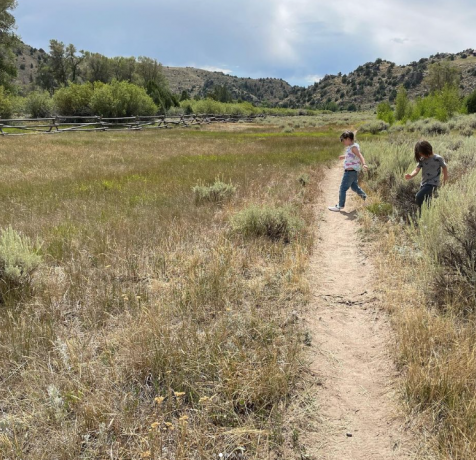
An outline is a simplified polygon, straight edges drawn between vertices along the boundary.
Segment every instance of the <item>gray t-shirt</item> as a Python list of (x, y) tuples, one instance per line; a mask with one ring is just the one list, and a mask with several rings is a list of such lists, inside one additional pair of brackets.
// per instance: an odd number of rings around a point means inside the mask
[(417, 163), (417, 167), (422, 169), (422, 177), (421, 186), (426, 185), (430, 185), (439, 186), (440, 182), (441, 168), (446, 166), (444, 159), (440, 156), (434, 153), (431, 157), (427, 158), (422, 158), (418, 164)]

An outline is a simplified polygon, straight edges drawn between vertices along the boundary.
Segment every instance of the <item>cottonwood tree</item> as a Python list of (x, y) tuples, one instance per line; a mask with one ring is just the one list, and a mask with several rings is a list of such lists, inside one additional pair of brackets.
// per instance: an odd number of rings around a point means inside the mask
[(442, 61), (430, 65), (428, 69), (428, 74), (424, 80), (425, 84), (429, 88), (430, 92), (442, 91), (446, 86), (451, 87), (457, 87), (460, 80), (460, 72), (450, 61)]
[(79, 67), (82, 61), (84, 60), (85, 56), (83, 51), (80, 51), (81, 55), (80, 56), (76, 55), (76, 49), (73, 44), (69, 44), (66, 48), (65, 55), (70, 74), (70, 78), (73, 83), (75, 83), (77, 78), (78, 74)]
[(136, 59), (133, 57), (126, 58), (124, 57), (115, 57), (110, 60), (112, 74), (113, 78), (119, 81), (125, 81), (132, 82), (136, 69)]
[(16, 0), (0, 0), (0, 85), (9, 88), (13, 80), (17, 74), (15, 63), (15, 57), (11, 49), (18, 43), (18, 38), (14, 32), (15, 26), (15, 19), (11, 12), (17, 5)]
[(60, 85), (66, 85), (68, 80), (68, 64), (66, 56), (66, 49), (64, 43), (53, 39), (50, 42), (50, 63), (49, 68), (52, 74), (56, 81)]
[[(112, 81), (113, 75), (112, 60), (105, 56), (98, 53), (85, 52), (85, 67), (86, 79), (91, 82), (95, 82), (99, 81), (105, 83)], [(115, 79), (120, 80), (119, 77)]]
[(398, 91), (396, 97), (396, 104), (395, 115), (396, 119), (400, 121), (401, 120), (405, 118), (407, 110), (409, 103), (407, 92), (403, 85), (401, 85), (398, 89)]
[(168, 83), (163, 73), (162, 65), (157, 60), (142, 56), (140, 56), (137, 61), (136, 68), (136, 77), (137, 83), (143, 86), (147, 86), (148, 82), (152, 81), (152, 82), (156, 83), (159, 87), (168, 86)]

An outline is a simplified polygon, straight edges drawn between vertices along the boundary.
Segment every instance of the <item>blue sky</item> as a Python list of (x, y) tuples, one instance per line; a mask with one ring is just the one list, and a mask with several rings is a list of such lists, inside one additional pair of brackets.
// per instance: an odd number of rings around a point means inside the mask
[(53, 38), (68, 44), (73, 43), (77, 48), (112, 56), (149, 56), (169, 66), (189, 66), (222, 71), (238, 76), (282, 78), (292, 84), (307, 86), (326, 74), (348, 73), (359, 65), (379, 57), (402, 64), (440, 52), (455, 52), (476, 46), (476, 6), (471, 0), (434, 0), (430, 2), (422, 0), (289, 0), (87, 0), (20, 0), (14, 13), (18, 27), (17, 32), (27, 44), (48, 50), (49, 40)]

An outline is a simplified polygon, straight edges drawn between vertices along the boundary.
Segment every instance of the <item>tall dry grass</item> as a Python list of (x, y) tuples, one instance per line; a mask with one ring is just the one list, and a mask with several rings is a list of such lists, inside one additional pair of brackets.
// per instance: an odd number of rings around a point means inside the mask
[(438, 136), (429, 139), (435, 151), (447, 160), (451, 181), (432, 202), (430, 207), (423, 206), (421, 218), (410, 203), (418, 186), (404, 181), (403, 174), (414, 169), (413, 144), (421, 137), (417, 134), (397, 135), (364, 143), (367, 162), (375, 166), (369, 176), (367, 185), (374, 190), (373, 203), (381, 205), (390, 204), (390, 210), (384, 218), (366, 212), (361, 219), (369, 236), (376, 240), (380, 263), (381, 287), (388, 306), (392, 312), (396, 335), (395, 351), (403, 375), (402, 394), (413, 416), (421, 421), (420, 428), (427, 433), (436, 454), (440, 459), (463, 460), (474, 459), (476, 450), (476, 363), (475, 359), (476, 335), (474, 326), (476, 319), (476, 185), (475, 138), (455, 134)]
[[(318, 195), (320, 167), (341, 149), (334, 136), (313, 134), (290, 136), (254, 132), (215, 132), (191, 131), (79, 134), (56, 137), (5, 138), (0, 147), (0, 227), (11, 227), (41, 244), (42, 263), (33, 276), (30, 292), (19, 300), (6, 298), (0, 306), (0, 458), (44, 459), (111, 458), (211, 459), (223, 453), (226, 458), (266, 458), (281, 451), (285, 423), (282, 414), (302, 366), (302, 337), (299, 325), (287, 321), (292, 311), (307, 302), (308, 289), (305, 274), (313, 238), (311, 205)], [(290, 209), (305, 224), (287, 241), (244, 235), (232, 228), (233, 217), (243, 209), (263, 205)], [(217, 176), (236, 187), (236, 193), (226, 201), (195, 203), (193, 186), (213, 182)], [(305, 173), (311, 178), (304, 185), (299, 180)]]

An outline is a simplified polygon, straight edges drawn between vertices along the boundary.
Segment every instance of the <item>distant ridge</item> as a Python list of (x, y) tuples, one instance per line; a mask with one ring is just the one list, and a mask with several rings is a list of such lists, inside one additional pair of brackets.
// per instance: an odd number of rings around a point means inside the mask
[[(227, 74), (189, 67), (177, 67), (163, 66), (163, 70), (172, 91), (179, 94), (186, 90), (191, 97), (198, 95), (203, 97), (217, 85), (227, 86), (234, 98), (258, 104), (296, 108), (303, 107), (322, 108), (330, 105), (343, 109), (372, 109), (381, 101), (394, 101), (399, 84), (405, 86), (411, 98), (427, 94), (423, 81), (430, 64), (449, 59), (461, 72), (460, 87), (462, 94), (466, 95), (476, 89), (476, 53), (472, 48), (458, 53), (438, 53), (427, 58), (422, 58), (407, 65), (399, 66), (391, 62), (381, 59), (361, 65), (350, 74), (327, 75), (320, 81), (308, 87), (292, 86), (284, 80), (275, 78), (265, 78), (255, 79), (232, 76)], [(43, 60), (48, 58), (48, 54), (43, 50), (21, 43), (16, 50), (18, 75), (17, 83), (26, 89), (35, 81), (39, 66)]]

